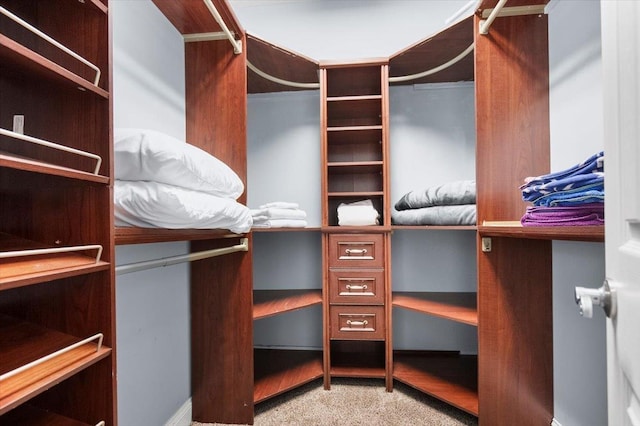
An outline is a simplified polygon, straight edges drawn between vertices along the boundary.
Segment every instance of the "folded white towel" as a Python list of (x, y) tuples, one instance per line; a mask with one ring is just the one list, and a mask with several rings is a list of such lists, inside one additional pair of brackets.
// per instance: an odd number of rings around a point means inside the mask
[(275, 228), (294, 227), (298, 227), (303, 228), (307, 226), (307, 221), (302, 219), (267, 219), (269, 220), (255, 221), (254, 220), (252, 228)]
[(299, 208), (299, 204), (294, 202), (289, 202), (277, 201), (275, 202), (269, 202), (258, 207), (261, 209), (275, 208), (292, 209), (297, 209)]
[(272, 208), (261, 208), (259, 209), (251, 209), (251, 215), (255, 218), (262, 218), (285, 219), (306, 219), (307, 215), (305, 211), (298, 209)]
[(347, 204), (343, 203), (339, 205), (337, 209), (338, 217), (338, 225), (343, 226), (367, 226), (379, 224), (379, 213), (373, 206), (372, 200), (364, 200), (358, 202)]

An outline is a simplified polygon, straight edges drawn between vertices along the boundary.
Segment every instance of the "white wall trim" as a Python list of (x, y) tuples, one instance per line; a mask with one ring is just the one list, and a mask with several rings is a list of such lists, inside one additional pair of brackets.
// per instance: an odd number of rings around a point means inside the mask
[(554, 418), (553, 417), (551, 424), (551, 426), (562, 426), (558, 420)]
[(164, 426), (190, 426), (192, 421), (192, 401), (190, 397), (174, 414), (167, 422)]

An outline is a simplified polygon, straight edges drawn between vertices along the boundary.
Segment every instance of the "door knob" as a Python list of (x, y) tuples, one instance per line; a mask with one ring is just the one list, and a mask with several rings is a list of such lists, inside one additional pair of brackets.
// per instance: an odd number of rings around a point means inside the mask
[(593, 312), (593, 306), (600, 306), (605, 311), (606, 316), (610, 318), (613, 312), (613, 302), (612, 293), (607, 280), (605, 280), (602, 286), (597, 289), (581, 287), (575, 287), (575, 300), (579, 307), (580, 314), (586, 318), (592, 318)]

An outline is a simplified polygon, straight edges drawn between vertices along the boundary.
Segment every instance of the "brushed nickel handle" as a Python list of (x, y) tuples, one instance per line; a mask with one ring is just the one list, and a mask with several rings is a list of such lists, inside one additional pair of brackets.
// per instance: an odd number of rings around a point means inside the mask
[(346, 323), (347, 325), (352, 326), (364, 326), (368, 325), (368, 321), (366, 320), (359, 321), (357, 320), (347, 320)]
[(367, 249), (345, 249), (345, 254), (350, 255), (364, 255), (368, 253)]
[(368, 289), (368, 286), (366, 285), (352, 285), (348, 284), (345, 288), (348, 290), (360, 291), (364, 291)]

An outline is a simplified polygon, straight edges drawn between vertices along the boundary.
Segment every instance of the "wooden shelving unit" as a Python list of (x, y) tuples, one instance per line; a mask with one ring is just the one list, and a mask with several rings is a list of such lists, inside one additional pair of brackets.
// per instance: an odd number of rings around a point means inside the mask
[(477, 293), (451, 292), (394, 292), (392, 298), (393, 306), (410, 310), (474, 326), (478, 326), (477, 299)]
[(254, 295), (253, 310), (254, 320), (260, 319), (279, 314), (293, 311), (322, 303), (322, 295), (321, 290), (254, 290)]
[[(115, 347), (115, 289), (113, 275), (112, 198), (111, 194), (112, 162), (110, 96), (111, 77), (108, 3), (94, 0), (88, 3), (7, 0), (2, 2), (3, 12), (0, 16), (0, 130), (0, 301), (0, 424), (116, 424)], [(14, 129), (14, 116), (24, 116), (24, 129)], [(29, 30), (30, 25), (51, 38), (53, 42)]]
[(476, 356), (430, 352), (421, 353), (416, 351), (406, 352), (395, 351), (394, 356), (394, 378), (414, 388), (448, 403), (475, 416), (479, 414), (478, 405), (477, 360)]

